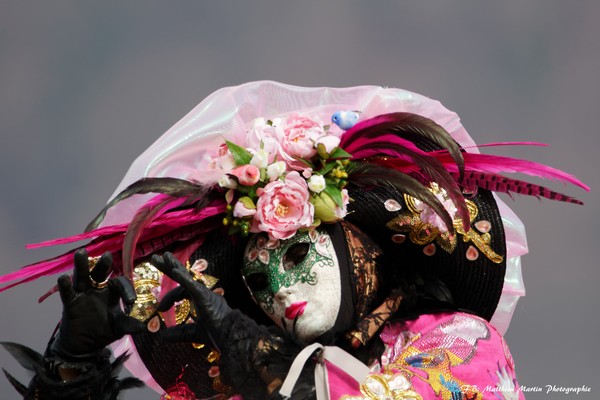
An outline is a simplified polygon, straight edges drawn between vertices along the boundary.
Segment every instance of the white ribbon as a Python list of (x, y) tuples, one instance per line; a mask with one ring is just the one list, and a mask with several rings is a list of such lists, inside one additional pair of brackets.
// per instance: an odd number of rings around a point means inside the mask
[(369, 373), (369, 368), (357, 359), (337, 346), (324, 346), (318, 343), (313, 343), (302, 350), (297, 356), (292, 364), (285, 380), (280, 389), (280, 394), (286, 398), (291, 398), (293, 389), (306, 362), (311, 355), (318, 350), (317, 359), (317, 363), (315, 367), (315, 382), (316, 396), (317, 400), (330, 400), (330, 395), (328, 374), (325, 360), (331, 362), (358, 382), (362, 382)]

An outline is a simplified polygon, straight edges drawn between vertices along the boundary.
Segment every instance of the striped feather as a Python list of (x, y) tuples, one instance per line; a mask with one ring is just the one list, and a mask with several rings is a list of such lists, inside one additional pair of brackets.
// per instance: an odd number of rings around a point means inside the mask
[[(506, 173), (522, 173), (528, 175), (570, 183), (583, 189), (589, 192), (590, 188), (581, 181), (572, 175), (551, 167), (535, 162), (509, 157), (484, 154), (468, 153), (463, 153), (466, 165), (466, 169), (473, 172)], [(452, 160), (448, 153), (444, 152), (436, 152), (432, 154), (451, 172), (457, 172), (456, 166), (452, 164)]]
[(531, 196), (547, 198), (553, 200), (576, 204), (583, 205), (583, 202), (574, 198), (551, 190), (545, 187), (519, 180), (508, 178), (499, 174), (479, 172), (466, 171), (462, 182), (465, 186), (470, 188), (479, 187), (492, 191), (506, 193), (510, 195), (514, 193)]

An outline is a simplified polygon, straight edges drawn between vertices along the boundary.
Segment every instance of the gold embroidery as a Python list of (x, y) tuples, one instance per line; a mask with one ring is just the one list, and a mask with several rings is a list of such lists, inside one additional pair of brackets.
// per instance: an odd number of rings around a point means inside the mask
[(148, 262), (145, 262), (138, 265), (134, 268), (134, 278), (133, 283), (137, 298), (129, 313), (130, 316), (144, 322), (153, 316), (156, 312), (158, 301), (153, 293), (160, 285), (159, 281), (161, 274), (157, 269)]
[(384, 373), (378, 374), (376, 373), (368, 375), (360, 386), (360, 391), (363, 396), (357, 397), (348, 395), (341, 397), (341, 400), (379, 400), (383, 399), (398, 400), (422, 400), (422, 398), (418, 393), (414, 391), (410, 380), (413, 373), (407, 370), (406, 371), (394, 372), (387, 368)]
[(208, 354), (207, 359), (207, 361), (211, 363), (216, 362), (218, 362), (220, 359), (220, 354), (218, 351), (214, 350), (213, 350)]
[(420, 379), (431, 387), (435, 394), (445, 400), (454, 400), (456, 393), (462, 393), (461, 399), (481, 399), (481, 394), (476, 387), (460, 380), (452, 373), (452, 367), (470, 362), (477, 350), (477, 344), (480, 339), (487, 340), (489, 336), (489, 330), (485, 324), (478, 319), (455, 316), (452, 320), (442, 323), (425, 335), (418, 333), (411, 337), (403, 347), (402, 353), (391, 362), (387, 367), (402, 371), (410, 371), (409, 367), (424, 371), (426, 375), (414, 374), (415, 378)]
[(393, 357), (390, 363), (384, 366), (380, 372), (369, 374), (360, 386), (362, 396), (343, 396), (343, 400), (406, 399), (420, 399), (413, 389), (413, 384), (418, 380), (430, 386), (436, 397), (445, 400), (468, 400), (483, 399), (482, 394), (477, 387), (457, 378), (452, 369), (457, 366), (469, 363), (476, 354), (479, 340), (487, 340), (491, 336), (487, 324), (478, 318), (458, 315), (449, 320), (437, 325), (434, 329), (423, 334), (404, 331), (401, 338), (395, 340), (402, 340), (401, 348), (397, 348), (398, 343), (394, 344), (392, 353), (383, 353), (388, 357)]
[[(437, 245), (450, 254), (455, 250), (457, 242), (456, 236), (447, 231), (442, 231), (437, 227), (422, 220), (420, 216), (422, 211), (418, 208), (419, 201), (410, 195), (404, 194), (404, 199), (408, 210), (391, 220), (385, 225), (390, 229), (402, 233), (408, 233), (409, 240), (417, 245), (426, 245), (435, 241)], [(456, 232), (461, 235), (465, 243), (471, 242), (489, 259), (495, 263), (501, 263), (504, 257), (494, 252), (490, 246), (491, 240), (491, 235), (487, 233), (480, 234), (473, 228), (466, 233), (462, 226), (462, 221), (459, 217), (455, 216), (453, 220), (453, 226)], [(478, 214), (478, 209), (476, 204), (469, 200), (465, 200), (469, 212), (470, 224), (473, 224)], [(440, 195), (447, 196), (446, 193), (435, 184), (432, 184), (431, 191), (436, 195)]]
[[(137, 298), (129, 313), (130, 316), (144, 322), (157, 315), (164, 320), (162, 313), (157, 313), (158, 300), (156, 296), (159, 292), (161, 281), (163, 274), (149, 262), (143, 262), (136, 266), (134, 270), (134, 280), (133, 285), (136, 292)], [(222, 382), (219, 369), (220, 353), (213, 349), (208, 348), (204, 343), (191, 343), (192, 348), (204, 355), (205, 360), (211, 365), (208, 371), (209, 378), (213, 380), (211, 386), (215, 391), (222, 393), (230, 394), (231, 388)], [(184, 299), (183, 301), (175, 305), (175, 319), (177, 324), (192, 322), (197, 316), (193, 308), (191, 303), (188, 299)], [(203, 284), (209, 289), (213, 289), (220, 280), (216, 277), (193, 270), (194, 279)], [(189, 261), (185, 263), (187, 269), (192, 270)], [(167, 394), (165, 398), (172, 398)]]
[[(144, 262), (137, 265), (134, 270), (134, 277), (133, 284), (137, 298), (129, 313), (130, 316), (144, 322), (148, 321), (156, 312), (158, 301), (156, 294), (160, 286), (160, 281), (163, 274), (149, 262)], [(196, 317), (195, 313), (188, 298), (175, 306), (175, 317), (177, 325), (183, 323), (187, 320), (189, 316)], [(219, 280), (212, 276), (205, 274), (201, 274), (196, 278), (211, 290)], [(162, 320), (162, 313), (159, 314)], [(189, 263), (185, 265), (189, 267)]]

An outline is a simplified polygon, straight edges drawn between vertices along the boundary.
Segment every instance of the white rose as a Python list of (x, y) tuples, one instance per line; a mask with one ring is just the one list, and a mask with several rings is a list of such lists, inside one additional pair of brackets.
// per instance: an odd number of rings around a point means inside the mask
[(340, 142), (340, 138), (332, 135), (328, 135), (320, 137), (316, 140), (315, 147), (317, 147), (321, 143), (324, 147), (327, 153), (331, 153), (335, 148), (339, 146)]
[(325, 178), (321, 175), (312, 175), (308, 180), (308, 186), (311, 191), (315, 193), (319, 193), (325, 189), (326, 185)]
[(266, 151), (262, 149), (260, 149), (254, 154), (250, 162), (250, 164), (255, 166), (259, 168), (263, 168), (267, 167), (269, 157), (269, 153)]
[(286, 170), (286, 166), (285, 162), (281, 161), (279, 161), (269, 165), (267, 168), (267, 174), (269, 177), (271, 182), (279, 178)]
[(221, 157), (217, 158), (217, 163), (222, 170), (226, 172), (230, 171), (231, 170), (236, 167), (236, 165), (235, 160), (232, 154), (228, 152), (228, 153)]
[(219, 179), (218, 183), (220, 187), (228, 188), (230, 189), (234, 189), (237, 187), (238, 183), (227, 174), (225, 174)]
[[(261, 149), (271, 154), (276, 154), (277, 150), (277, 141), (274, 127), (268, 124), (266, 119), (262, 118), (258, 118), (252, 121), (251, 126), (247, 134), (246, 141), (246, 147), (253, 149)], [(258, 168), (264, 168), (263, 166)]]

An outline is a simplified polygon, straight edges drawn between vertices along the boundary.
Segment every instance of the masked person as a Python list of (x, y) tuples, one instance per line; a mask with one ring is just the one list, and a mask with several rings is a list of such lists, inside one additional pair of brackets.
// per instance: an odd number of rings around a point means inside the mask
[[(575, 203), (580, 201), (545, 188), (500, 175), (504, 172), (520, 172), (564, 181), (588, 189), (583, 183), (563, 172), (528, 161), (480, 154), (456, 115), (431, 99), (404, 90), (366, 86), (347, 88), (301, 88), (273, 82), (256, 82), (217, 91), (201, 103), (136, 160), (112, 199), (82, 234), (41, 244), (50, 245), (88, 239), (89, 244), (51, 260), (43, 261), (1, 278), (0, 284), (65, 271), (75, 265), (73, 278), (59, 277), (58, 287), (64, 306), (62, 325), (42, 356), (17, 344), (4, 344), (27, 367), (38, 373), (28, 388), (13, 380), (13, 384), (27, 398), (116, 398), (120, 390), (136, 385), (138, 381), (118, 379), (115, 374), (128, 353), (127, 368), (166, 399), (223, 398), (240, 395), (247, 399), (275, 397), (369, 399), (389, 398), (430, 399), (521, 398), (512, 358), (501, 335), (507, 328), (518, 297), (523, 294), (519, 257), (527, 250), (522, 223), (493, 192), (518, 193)], [(118, 357), (111, 367), (105, 347), (111, 343)]]

